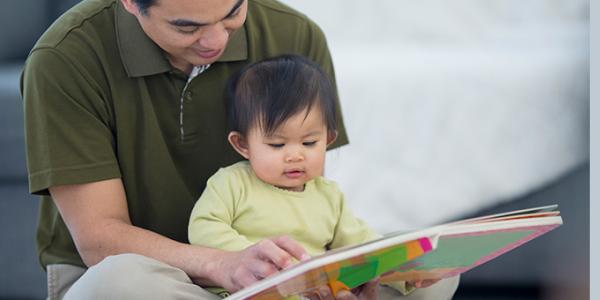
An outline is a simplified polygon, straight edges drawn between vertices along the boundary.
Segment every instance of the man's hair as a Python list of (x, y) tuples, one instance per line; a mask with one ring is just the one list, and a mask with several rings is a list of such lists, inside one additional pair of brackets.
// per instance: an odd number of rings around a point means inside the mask
[(283, 55), (260, 61), (245, 67), (230, 78), (227, 85), (226, 93), (228, 108), (228, 114), (231, 130), (237, 131), (246, 136), (251, 127), (256, 126), (266, 134), (273, 134), (277, 128), (294, 115), (305, 111), (309, 113), (312, 107), (320, 110), (323, 119), (329, 133), (335, 132), (337, 128), (336, 111), (336, 92), (329, 78), (317, 64), (303, 57), (296, 55)]
[(142, 15), (147, 15), (148, 8), (149, 8), (154, 5), (155, 5), (158, 0), (133, 0), (136, 5), (137, 5), (138, 9)]

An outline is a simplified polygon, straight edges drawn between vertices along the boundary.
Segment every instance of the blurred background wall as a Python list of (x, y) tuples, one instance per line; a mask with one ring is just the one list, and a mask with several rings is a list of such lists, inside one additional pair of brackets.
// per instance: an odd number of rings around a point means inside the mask
[[(455, 299), (588, 299), (589, 280), (589, 2), (581, 0), (533, 0), (515, 1), (493, 0), (423, 1), (283, 0), (289, 5), (302, 11), (320, 25), (328, 39), (337, 74), (337, 82), (351, 144), (328, 154), (327, 176), (338, 181), (354, 211), (383, 233), (414, 228), (476, 215), (558, 203), (565, 223), (562, 227), (508, 254), (465, 274)], [(37, 212), (37, 199), (27, 194), (21, 103), (18, 88), (19, 74), (28, 51), (45, 28), (63, 11), (78, 1), (74, 0), (4, 0), (5, 9), (0, 10), (0, 183), (0, 264), (5, 272), (0, 273), (0, 299), (41, 299), (45, 297), (45, 276), (35, 258), (34, 240)]]
[(522, 1), (434, 0), (412, 1), (382, 0), (372, 1), (332, 0), (328, 1), (284, 0), (288, 4), (304, 12), (321, 26), (328, 39), (337, 73), (338, 86), (351, 145), (328, 154), (327, 176), (337, 180), (355, 212), (381, 232), (416, 228), (466, 217), (558, 203), (566, 224), (556, 231), (464, 275), (456, 299), (588, 299), (589, 282), (589, 2), (580, 0), (567, 1), (529, 0)]

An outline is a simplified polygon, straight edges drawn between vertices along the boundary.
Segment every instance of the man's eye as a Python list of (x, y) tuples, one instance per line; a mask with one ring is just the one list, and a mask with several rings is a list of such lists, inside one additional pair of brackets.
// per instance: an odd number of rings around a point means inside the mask
[(303, 145), (306, 146), (313, 146), (318, 142), (316, 141), (311, 141), (309, 142), (303, 142)]
[(268, 144), (270, 147), (275, 148), (281, 148), (285, 145), (282, 143), (278, 144)]
[(185, 34), (191, 34), (195, 33), (198, 29), (198, 27), (177, 27), (177, 31), (180, 33)]

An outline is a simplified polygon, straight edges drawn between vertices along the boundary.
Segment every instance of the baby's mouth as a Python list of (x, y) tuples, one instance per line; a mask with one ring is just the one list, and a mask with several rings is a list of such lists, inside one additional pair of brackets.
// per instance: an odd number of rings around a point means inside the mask
[(284, 175), (290, 178), (297, 178), (303, 176), (305, 172), (301, 170), (289, 170), (284, 172)]

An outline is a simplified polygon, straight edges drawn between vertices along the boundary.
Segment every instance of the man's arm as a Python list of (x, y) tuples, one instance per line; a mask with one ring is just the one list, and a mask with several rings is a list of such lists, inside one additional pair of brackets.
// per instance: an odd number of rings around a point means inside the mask
[(198, 284), (217, 284), (231, 291), (235, 291), (290, 265), (293, 257), (299, 259), (307, 253), (294, 241), (285, 237), (263, 241), (243, 251), (237, 252), (229, 252), (181, 243), (144, 229), (132, 225), (129, 217), (125, 192), (121, 179), (111, 179), (92, 183), (56, 186), (48, 188), (55, 203), (72, 236), (79, 253), (87, 266), (93, 266), (108, 256), (124, 253), (135, 253), (156, 259), (183, 270)]

